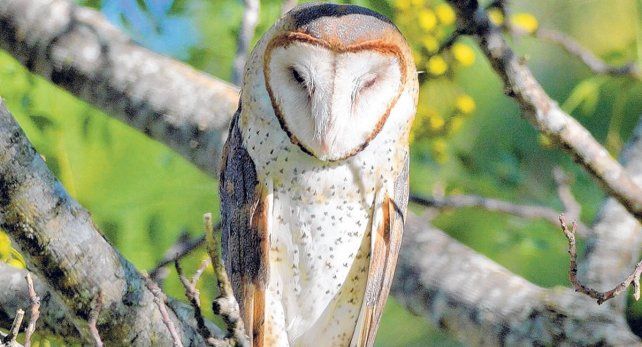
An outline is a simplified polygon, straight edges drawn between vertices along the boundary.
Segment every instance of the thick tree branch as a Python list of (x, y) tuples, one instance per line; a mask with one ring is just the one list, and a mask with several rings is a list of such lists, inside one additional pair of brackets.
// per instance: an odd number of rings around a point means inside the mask
[[(85, 340), (90, 340), (91, 334), (88, 323), (97, 295), (102, 292), (103, 306), (98, 322), (104, 341), (114, 344), (166, 344), (172, 342), (158, 310), (154, 304), (154, 296), (147, 288), (143, 279), (131, 264), (124, 259), (103, 237), (91, 220), (89, 213), (68, 195), (59, 181), (55, 179), (40, 156), (33, 148), (18, 125), (0, 101), (0, 188), (0, 227), (6, 231), (29, 265), (47, 284), (64, 305), (70, 318)], [(179, 330), (181, 340), (187, 345), (199, 344), (203, 342), (196, 329), (173, 314), (169, 317)]]
[(458, 26), (474, 36), (496, 72), (505, 84), (507, 93), (517, 101), (525, 116), (536, 128), (556, 142), (590, 173), (603, 188), (639, 220), (642, 220), (642, 190), (624, 170), (622, 166), (602, 147), (584, 127), (560, 108), (546, 93), (522, 60), (517, 57), (503, 38), (501, 30), (490, 22), (484, 10), (479, 7), (476, 0), (448, 0), (458, 13)]
[(126, 36), (108, 22), (99, 12), (78, 6), (67, 0), (2, 0), (0, 4), (0, 48), (6, 50), (30, 70), (46, 78), (84, 100), (102, 109), (112, 116), (164, 143), (205, 171), (213, 173), (217, 171), (221, 148), (226, 136), (228, 122), (237, 106), (238, 90), (233, 86), (174, 60), (152, 52), (135, 44)]
[(599, 306), (587, 298), (562, 288), (546, 289), (536, 286), (454, 240), (441, 231), (421, 221), (417, 216), (409, 215), (393, 289), (393, 293), (408, 309), (428, 319), (470, 345), (600, 345), (636, 345), (641, 342), (629, 329), (624, 318), (603, 306)]

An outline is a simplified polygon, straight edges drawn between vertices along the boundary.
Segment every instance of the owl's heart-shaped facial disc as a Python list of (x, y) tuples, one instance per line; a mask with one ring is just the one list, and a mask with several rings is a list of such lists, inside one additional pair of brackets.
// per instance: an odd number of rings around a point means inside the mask
[(264, 71), (266, 86), (273, 108), (281, 126), (292, 142), (296, 144), (305, 152), (321, 160), (334, 161), (345, 159), (361, 151), (380, 132), (397, 100), (402, 93), (407, 71), (404, 56), (398, 48), (380, 40), (372, 40), (344, 46), (337, 42), (322, 40), (301, 32), (287, 32), (272, 39), (267, 47), (264, 62)]

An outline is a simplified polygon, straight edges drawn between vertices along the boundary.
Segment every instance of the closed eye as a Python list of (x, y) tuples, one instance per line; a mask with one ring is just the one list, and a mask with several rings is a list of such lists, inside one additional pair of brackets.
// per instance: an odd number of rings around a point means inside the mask
[(293, 67), (290, 68), (292, 76), (292, 77), (296, 82), (305, 87), (306, 86), (306, 82), (305, 80), (297, 70)]
[(369, 76), (362, 82), (361, 87), (360, 89), (363, 90), (370, 88), (377, 82), (378, 76), (376, 75), (373, 75)]

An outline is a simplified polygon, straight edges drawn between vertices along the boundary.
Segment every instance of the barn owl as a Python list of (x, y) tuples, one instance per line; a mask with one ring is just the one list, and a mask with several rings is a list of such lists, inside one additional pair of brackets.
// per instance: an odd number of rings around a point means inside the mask
[(347, 5), (314, 4), (299, 6), (285, 15), (258, 42), (246, 64), (239, 108), (233, 119), (224, 151), (220, 178), (223, 256), (252, 346), (369, 346), (373, 344), (396, 264), (408, 199), (409, 130), (416, 110), (418, 88), (417, 75), (410, 49), (403, 36), (388, 18), (365, 8)]

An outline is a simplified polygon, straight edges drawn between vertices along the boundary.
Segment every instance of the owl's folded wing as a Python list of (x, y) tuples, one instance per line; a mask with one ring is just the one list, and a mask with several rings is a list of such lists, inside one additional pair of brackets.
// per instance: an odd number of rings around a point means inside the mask
[(243, 145), (239, 126), (240, 106), (232, 121), (227, 142), (223, 152), (222, 165), (219, 184), (220, 188), (222, 216), (222, 247), (226, 270), (231, 280), (235, 296), (239, 304), (246, 331), (254, 347), (264, 346), (265, 289), (268, 267), (268, 252), (267, 205), (265, 191), (258, 180), (254, 163)]
[(392, 193), (384, 191), (380, 192), (381, 197), (376, 199), (371, 233), (372, 241), (369, 271), (364, 300), (351, 346), (373, 346), (381, 317), (390, 289), (397, 261), (403, 230), (408, 198), (408, 179), (409, 165), (408, 158), (405, 158), (404, 168), (395, 181)]

